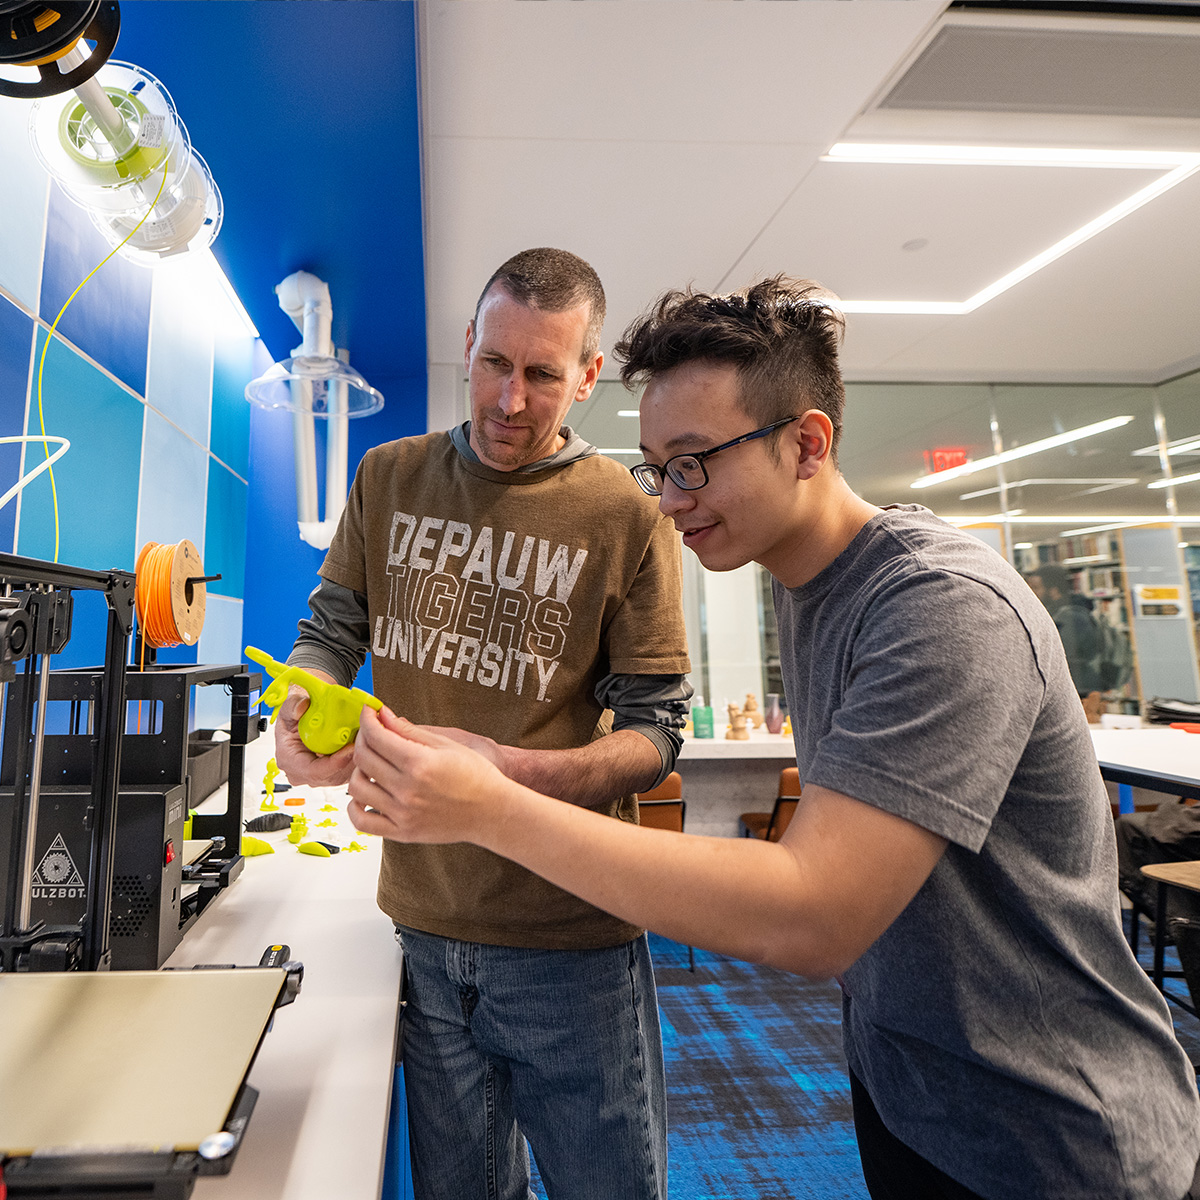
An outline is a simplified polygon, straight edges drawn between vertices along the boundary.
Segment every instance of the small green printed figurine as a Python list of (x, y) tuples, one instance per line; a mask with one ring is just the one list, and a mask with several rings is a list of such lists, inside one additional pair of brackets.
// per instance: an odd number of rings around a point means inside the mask
[(301, 668), (279, 662), (255, 647), (247, 646), (245, 651), (248, 658), (262, 667), (273, 679), (262, 695), (262, 702), (275, 710), (271, 717), (272, 724), (286, 698), (289, 685), (294, 682), (309, 692), (310, 704), (298, 721), (298, 731), (303, 744), (316, 755), (332, 755), (354, 739), (359, 728), (362, 709), (367, 705), (377, 710), (382, 709), (382, 701), (359, 688), (350, 689), (321, 680)]

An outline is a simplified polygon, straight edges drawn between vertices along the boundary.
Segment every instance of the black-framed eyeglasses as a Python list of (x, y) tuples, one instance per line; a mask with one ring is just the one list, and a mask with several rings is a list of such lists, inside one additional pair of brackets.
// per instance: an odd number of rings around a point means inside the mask
[(721, 451), (765, 436), (800, 417), (790, 416), (707, 450), (673, 456), (661, 467), (644, 461), (631, 468), (631, 473), (643, 491), (652, 496), (662, 495), (664, 475), (682, 490), (692, 491), (703, 488), (710, 480), (703, 462)]

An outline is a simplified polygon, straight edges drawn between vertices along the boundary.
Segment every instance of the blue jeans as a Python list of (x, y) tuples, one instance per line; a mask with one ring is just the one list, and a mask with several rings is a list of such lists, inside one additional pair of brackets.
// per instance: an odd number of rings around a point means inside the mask
[(403, 1059), (415, 1200), (531, 1200), (527, 1138), (551, 1200), (666, 1200), (666, 1133), (664, 1068), (654, 980), (645, 936), (615, 948), (577, 951), (510, 948), (456, 941), (404, 928), (399, 929), (410, 984), (403, 1033)]

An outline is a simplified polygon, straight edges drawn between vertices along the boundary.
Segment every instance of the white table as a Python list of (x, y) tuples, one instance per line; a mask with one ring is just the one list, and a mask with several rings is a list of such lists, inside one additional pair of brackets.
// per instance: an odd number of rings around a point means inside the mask
[[(796, 764), (791, 736), (771, 735), (762, 730), (753, 731), (748, 742), (723, 738), (724, 727), (718, 724), (718, 737), (698, 740), (686, 733), (676, 767), (683, 780), (688, 832), (713, 836), (736, 836), (740, 812), (770, 809), (776, 794), (780, 769)], [(1155, 792), (1200, 797), (1200, 736), (1162, 726), (1137, 729), (1092, 729), (1092, 739), (1103, 777), (1114, 784), (1124, 783)]]
[[(278, 1011), (247, 1080), (260, 1094), (230, 1176), (198, 1179), (194, 1195), (201, 1200), (375, 1200), (380, 1193), (394, 1064), (401, 956), (389, 921), (374, 904), (381, 842), (358, 835), (345, 817), (344, 790), (295, 788), (277, 798), (281, 811), (306, 813), (312, 838), (344, 845), (356, 838), (367, 850), (322, 858), (299, 854), (282, 833), (258, 835), (276, 846), (276, 854), (247, 858), (241, 876), (208, 906), (165, 965), (177, 967), (210, 962), (256, 964), (267, 945), (282, 941), (305, 967), (302, 990), (295, 1003)], [(265, 765), (274, 747), (271, 730), (247, 748), (245, 815), (258, 815)], [(307, 797), (304, 808), (283, 808), (283, 800), (298, 794)], [(187, 1030), (179, 1031), (188, 1055), (203, 1053), (203, 1047), (186, 1044)], [(338, 805), (336, 812), (318, 812), (325, 802)], [(333, 818), (339, 824), (321, 829), (317, 822)]]
[(1092, 729), (1091, 734), (1103, 778), (1113, 783), (1130, 785), (1169, 795), (1200, 798), (1200, 735), (1164, 727), (1151, 727), (1138, 729)]

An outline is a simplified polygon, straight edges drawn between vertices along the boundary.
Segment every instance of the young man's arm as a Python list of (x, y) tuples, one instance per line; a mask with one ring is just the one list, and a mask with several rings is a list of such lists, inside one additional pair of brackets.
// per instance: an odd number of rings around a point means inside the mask
[(941, 858), (946, 840), (909, 822), (838, 793), (810, 785), (782, 842), (768, 843), (750, 839), (696, 837), (631, 826), (552, 799), (506, 779), (457, 744), (385, 713), (382, 719), (368, 713), (357, 743), (349, 814), (359, 829), (404, 841), (435, 842), (470, 841), (513, 860), (610, 913), (680, 941), (817, 978), (827, 978), (848, 968), (906, 907)]
[(489, 738), (460, 729), (439, 727), (421, 727), (431, 734), (442, 736), (473, 751), (495, 766), (509, 779), (533, 790), (569, 803), (589, 807), (609, 803), (613, 797), (651, 788), (662, 774), (663, 759), (659, 749), (651, 739), (633, 730), (619, 730), (586, 745), (576, 748), (541, 750), (502, 745)]

